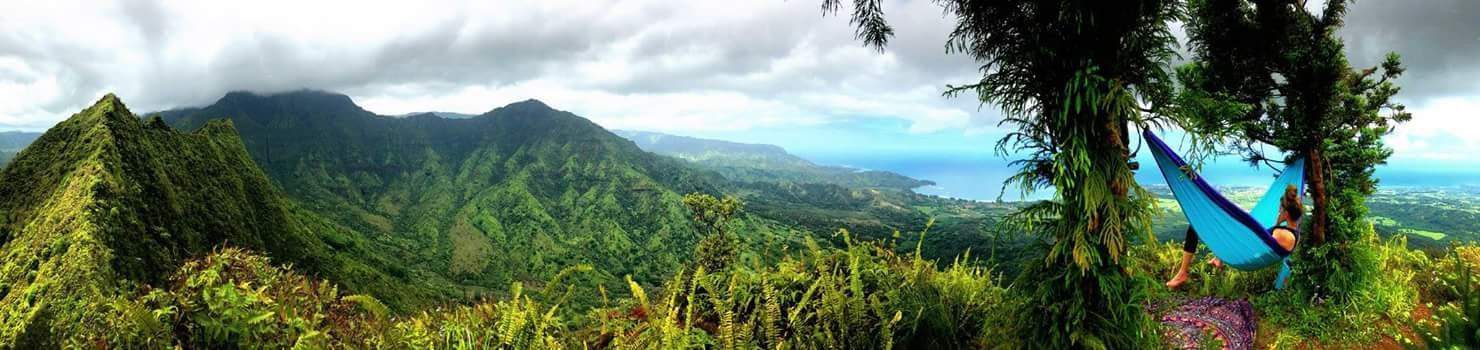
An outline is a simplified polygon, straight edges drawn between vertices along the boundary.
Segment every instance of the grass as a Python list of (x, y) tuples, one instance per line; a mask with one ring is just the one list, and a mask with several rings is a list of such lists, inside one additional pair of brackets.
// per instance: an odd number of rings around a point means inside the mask
[[(1026, 305), (995, 281), (991, 270), (973, 265), (968, 255), (941, 266), (916, 254), (899, 254), (892, 245), (853, 241), (847, 231), (839, 231), (846, 248), (825, 248), (810, 240), (805, 250), (790, 254), (770, 265), (754, 262), (714, 271), (695, 266), (677, 272), (658, 289), (625, 278), (631, 297), (612, 297), (607, 289), (589, 290), (563, 279), (591, 272), (589, 264), (568, 267), (537, 289), (513, 282), (503, 297), (461, 306), (440, 307), (409, 315), (396, 315), (372, 296), (343, 294), (332, 284), (271, 263), (266, 257), (236, 248), (224, 248), (186, 263), (161, 287), (112, 301), (107, 319), (78, 343), (104, 348), (272, 348), (518, 349), (875, 348), (998, 348), (1015, 344), (1011, 319)], [(599, 294), (602, 306), (563, 313), (576, 293)]]
[[(499, 299), (405, 316), (377, 316), (377, 302), (364, 296), (320, 295), (306, 302), (343, 323), (312, 323), (309, 333), (245, 323), (235, 308), (260, 314), (271, 310), (292, 316), (278, 300), (294, 303), (302, 297), (268, 294), (259, 299), (234, 299), (222, 309), (194, 310), (192, 318), (165, 318), (163, 330), (193, 330), (193, 326), (168, 322), (223, 321), (234, 332), (286, 342), (320, 331), (330, 337), (306, 339), (330, 347), (387, 347), (434, 348), (519, 346), (538, 348), (823, 348), (995, 348), (1034, 345), (1021, 343), (1012, 317), (1032, 308), (1021, 289), (996, 283), (991, 270), (974, 266), (966, 256), (951, 263), (924, 261), (917, 254), (899, 253), (888, 243), (854, 241), (847, 233), (840, 233), (845, 249), (823, 248), (813, 242), (773, 263), (750, 261), (719, 272), (692, 268), (676, 273), (658, 288), (628, 281), (631, 297), (614, 297), (608, 289), (572, 288), (556, 279), (544, 284), (541, 292), (524, 291), (517, 283)], [(1255, 271), (1215, 270), (1200, 262), (1192, 269), (1193, 279), (1181, 290), (1150, 289), (1149, 305), (1167, 305), (1189, 297), (1214, 296), (1231, 299), (1247, 298), (1254, 304), (1259, 320), (1256, 348), (1364, 348), (1424, 345), (1417, 336), (1442, 325), (1473, 321), (1462, 318), (1416, 322), (1429, 309), (1453, 310), (1459, 299), (1444, 287), (1461, 265), (1408, 248), (1402, 238), (1364, 241), (1382, 274), (1347, 303), (1312, 300), (1293, 290), (1273, 290), (1274, 268)], [(1168, 276), (1182, 253), (1175, 242), (1135, 246), (1127, 258), (1126, 268), (1133, 276), (1159, 278)], [(570, 298), (581, 293), (599, 293), (602, 306), (565, 313)], [(188, 285), (185, 291), (171, 290), (171, 298), (147, 297), (146, 304), (168, 309), (172, 304), (150, 300), (196, 300), (199, 286)], [(246, 259), (255, 271), (262, 269), (262, 261), (229, 249), (221, 251), (229, 259)], [(260, 272), (301, 286), (313, 284), (285, 272)], [(1480, 248), (1465, 245), (1456, 256), (1480, 262)], [(185, 268), (177, 278), (184, 282), (201, 272)], [(292, 290), (249, 281), (279, 291)], [(1153, 315), (1165, 309), (1148, 309)]]
[(1409, 228), (1404, 228), (1399, 230), (1400, 233), (1411, 235), (1419, 236), (1427, 238), (1434, 240), (1443, 240), (1447, 236), (1445, 233), (1425, 230)]
[[(1405, 239), (1398, 238), (1386, 241), (1351, 242), (1369, 247), (1377, 264), (1376, 270), (1381, 272), (1372, 282), (1360, 291), (1354, 291), (1352, 301), (1338, 303), (1305, 296), (1293, 289), (1275, 290), (1272, 285), (1278, 267), (1249, 271), (1229, 269), (1216, 270), (1204, 263), (1207, 254), (1199, 255), (1190, 271), (1191, 279), (1180, 289), (1175, 291), (1159, 288), (1151, 291), (1151, 305), (1167, 305), (1186, 298), (1213, 296), (1228, 299), (1248, 299), (1254, 304), (1259, 323), (1256, 337), (1256, 348), (1371, 348), (1380, 344), (1410, 344), (1414, 341), (1411, 321), (1420, 305), (1426, 302), (1443, 303), (1443, 298), (1433, 297), (1427, 289), (1436, 275), (1453, 268), (1435, 265), (1432, 258), (1420, 251), (1407, 248)], [(1179, 241), (1137, 246), (1130, 252), (1127, 268), (1131, 273), (1164, 280), (1170, 277), (1182, 254)], [(1153, 308), (1152, 313), (1163, 312)]]

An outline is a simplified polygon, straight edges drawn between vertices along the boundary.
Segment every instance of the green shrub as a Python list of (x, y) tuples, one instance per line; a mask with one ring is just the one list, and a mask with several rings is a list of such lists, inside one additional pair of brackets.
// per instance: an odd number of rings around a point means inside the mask
[(1480, 347), (1480, 280), (1474, 271), (1480, 266), (1475, 264), (1476, 258), (1480, 258), (1480, 247), (1468, 245), (1452, 247), (1447, 258), (1433, 265), (1430, 283), (1434, 283), (1428, 290), (1427, 294), (1431, 295), (1432, 314), (1430, 319), (1416, 321), (1413, 327), (1421, 333), (1420, 344), (1427, 348), (1444, 349), (1470, 349)]
[(353, 340), (356, 328), (347, 325), (377, 322), (374, 312), (360, 312), (359, 305), (368, 303), (365, 297), (358, 297), (359, 302), (341, 299), (337, 287), (272, 265), (266, 258), (235, 248), (225, 248), (203, 258), (190, 261), (183, 265), (170, 281), (171, 286), (167, 293), (155, 292), (145, 296), (146, 302), (155, 305), (156, 313), (170, 315), (175, 325), (177, 340), (185, 346), (198, 348), (278, 348), (303, 347), (321, 348)]
[[(111, 302), (108, 327), (97, 328), (97, 342), (72, 344), (128, 348), (312, 348), (478, 349), (649, 348), (988, 348), (1020, 346), (1012, 320), (1023, 306), (966, 254), (943, 269), (919, 255), (898, 254), (893, 246), (853, 240), (847, 231), (840, 231), (845, 249), (823, 248), (810, 240), (806, 251), (769, 265), (735, 265), (714, 273), (699, 265), (689, 272), (676, 274), (660, 288), (650, 290), (629, 279), (631, 297), (614, 300), (598, 285), (604, 307), (578, 312), (560, 311), (576, 290), (562, 280), (594, 269), (582, 264), (562, 270), (537, 293), (526, 293), (521, 283), (514, 283), (507, 297), (468, 305), (434, 308), (414, 315), (396, 316), (377, 299), (363, 295), (341, 295), (335, 285), (298, 274), (286, 266), (275, 266), (265, 257), (237, 248), (220, 248), (208, 256), (187, 261), (161, 288), (142, 290), (132, 299)], [(590, 320), (570, 320), (567, 315), (582, 315)]]
[(602, 335), (596, 343), (620, 348), (656, 348), (673, 349), (711, 347), (728, 348), (984, 348), (1009, 346), (1015, 342), (1011, 318), (1022, 305), (1008, 296), (1006, 289), (993, 282), (990, 270), (973, 266), (966, 255), (942, 270), (917, 255), (898, 255), (890, 246), (852, 241), (847, 231), (840, 231), (846, 245), (845, 249), (824, 249), (811, 242), (809, 251), (761, 269), (734, 268), (722, 273), (710, 273), (701, 266), (686, 277), (680, 274), (663, 286), (656, 299), (649, 299), (647, 290), (632, 283), (633, 298), (595, 313), (601, 320)]
[[(1241, 298), (1265, 293), (1273, 290), (1274, 281), (1279, 269), (1278, 265), (1252, 271), (1245, 271), (1227, 267), (1217, 268), (1204, 262), (1214, 255), (1208, 253), (1195, 258), (1189, 269), (1190, 279), (1175, 294), (1195, 297), (1214, 296), (1225, 298)], [(1183, 251), (1180, 242), (1163, 242), (1154, 244), (1145, 244), (1132, 247), (1128, 255), (1126, 268), (1131, 275), (1142, 276), (1156, 280), (1165, 280), (1171, 278), (1182, 258)], [(1175, 295), (1171, 291), (1153, 286), (1150, 294), (1153, 300), (1164, 300)]]
[(522, 285), (514, 284), (512, 297), (505, 300), (424, 312), (408, 319), (399, 321), (387, 332), (385, 344), (375, 344), (399, 348), (432, 349), (558, 349), (567, 347), (561, 337), (563, 326), (557, 315), (558, 306), (545, 307), (523, 294)]
[[(1292, 288), (1287, 290), (1263, 294), (1254, 299), (1255, 306), (1261, 313), (1262, 321), (1295, 338), (1315, 340), (1323, 344), (1338, 346), (1360, 346), (1370, 344), (1385, 336), (1401, 342), (1409, 341), (1400, 328), (1407, 323), (1420, 297), (1419, 287), (1415, 285), (1423, 271), (1428, 269), (1428, 258), (1420, 252), (1408, 249), (1402, 238), (1380, 243), (1370, 232), (1360, 240), (1328, 244), (1315, 250), (1331, 247), (1345, 251), (1341, 261), (1315, 262), (1329, 264), (1326, 271), (1338, 271), (1328, 275), (1327, 281), (1340, 287), (1318, 286), (1314, 289)], [(1314, 290), (1341, 291), (1339, 296), (1311, 292)], [(1301, 279), (1301, 268), (1295, 268), (1291, 279)], [(1323, 252), (1313, 252), (1310, 256), (1321, 256)], [(1361, 284), (1349, 283), (1354, 281), (1367, 281)]]

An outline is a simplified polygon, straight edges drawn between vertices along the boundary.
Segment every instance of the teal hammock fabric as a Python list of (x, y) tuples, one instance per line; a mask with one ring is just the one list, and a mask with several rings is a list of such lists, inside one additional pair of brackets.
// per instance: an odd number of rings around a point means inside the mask
[(1277, 220), (1280, 200), (1287, 185), (1294, 185), (1303, 193), (1305, 162), (1299, 159), (1287, 166), (1252, 210), (1247, 213), (1220, 194), (1200, 176), (1190, 170), (1185, 161), (1160, 139), (1149, 131), (1143, 131), (1143, 136), (1160, 169), (1189, 222), (1203, 243), (1226, 264), (1242, 270), (1253, 270), (1281, 263), (1281, 270), (1276, 280), (1276, 287), (1281, 289), (1290, 272), (1287, 260), (1289, 253), (1272, 236), (1270, 230)]

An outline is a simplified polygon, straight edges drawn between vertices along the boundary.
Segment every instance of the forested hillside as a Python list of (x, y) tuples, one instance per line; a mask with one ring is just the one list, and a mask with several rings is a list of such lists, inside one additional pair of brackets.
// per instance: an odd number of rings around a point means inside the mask
[(99, 332), (118, 331), (102, 326), (127, 308), (126, 298), (150, 285), (158, 285), (186, 259), (201, 256), (226, 243), (267, 253), (280, 263), (292, 263), (301, 270), (330, 278), (349, 288), (396, 301), (429, 300), (429, 287), (382, 272), (400, 265), (400, 261), (380, 259), (362, 236), (323, 220), (285, 201), (248, 157), (230, 121), (209, 121), (192, 133), (177, 133), (158, 119), (142, 120), (129, 112), (120, 100), (111, 94), (49, 130), (0, 173), (0, 257), (0, 348), (74, 347), (71, 341), (99, 336)]
[[(1017, 335), (1030, 331), (1019, 319), (1040, 306), (1033, 289), (1006, 280), (1037, 276), (1030, 237), (986, 235), (1028, 203), (982, 203), (920, 195), (901, 190), (780, 181), (735, 182), (680, 161), (645, 153), (585, 120), (527, 100), (466, 121), (429, 117), (399, 119), (375, 116), (330, 93), (301, 92), (274, 96), (236, 95), (207, 108), (161, 113), (195, 132), (178, 133), (159, 118), (139, 119), (111, 95), (49, 131), (0, 174), (0, 214), (3, 263), (0, 267), (0, 347), (209, 348), (257, 347), (366, 348), (692, 348), (725, 347), (808, 348), (1032, 348), (1043, 344)], [(1431, 344), (1459, 342), (1469, 324), (1462, 315), (1480, 309), (1460, 304), (1479, 297), (1472, 274), (1478, 250), (1462, 246), (1453, 258), (1428, 257), (1396, 241), (1378, 242), (1370, 226), (1359, 242), (1374, 250), (1369, 263), (1388, 272), (1372, 278), (1359, 310), (1338, 318), (1300, 304), (1291, 293), (1269, 290), (1270, 270), (1247, 272), (1194, 271), (1199, 285), (1177, 293), (1148, 289), (1146, 312), (1159, 315), (1185, 297), (1250, 295), (1262, 318), (1260, 344), (1412, 342), (1415, 333)], [(1126, 254), (1126, 271), (1137, 276), (1165, 276), (1179, 247), (1138, 243)], [(1435, 318), (1402, 323), (1421, 301), (1431, 301)], [(335, 142), (308, 133), (316, 124), (348, 130)], [(1173, 207), (1156, 214), (1157, 231), (1178, 225)], [(254, 123), (257, 144), (234, 136)], [(276, 165), (273, 181), (253, 164)], [(680, 192), (726, 193), (745, 199), (721, 198)], [(282, 197), (274, 180), (303, 203)], [(204, 119), (206, 112), (245, 117)], [(413, 150), (392, 152), (375, 141)]]
[[(514, 281), (544, 281), (569, 266), (588, 265), (594, 270), (571, 278), (614, 288), (622, 286), (626, 274), (643, 283), (657, 283), (690, 258), (696, 238), (680, 200), (682, 192), (717, 193), (721, 177), (687, 168), (678, 160), (649, 154), (587, 120), (531, 100), (512, 104), (471, 119), (449, 119), (424, 115), (401, 118), (379, 116), (357, 107), (347, 96), (323, 92), (301, 91), (270, 95), (235, 92), (204, 108), (160, 113), (166, 121), (183, 129), (196, 129), (218, 118), (230, 118), (236, 125), (253, 159), (290, 195), (310, 209), (365, 234), (390, 249), (389, 255), (418, 271), (430, 271), (428, 278), (458, 285), (464, 298), (499, 292)], [(772, 230), (756, 230), (743, 238), (758, 245)], [(745, 221), (747, 225), (770, 225), (759, 219)]]
[[(899, 238), (901, 247), (915, 247), (918, 240), (923, 238), (921, 253), (928, 258), (950, 259), (969, 250), (981, 253), (990, 260), (1013, 261), (1021, 256), (1021, 249), (1031, 237), (995, 231), (998, 220), (1020, 207), (1024, 203), (994, 203), (953, 199), (914, 193), (911, 189), (934, 183), (884, 171), (866, 171), (844, 167), (819, 165), (772, 145), (739, 143), (650, 132), (617, 130), (616, 134), (632, 140), (646, 151), (682, 159), (695, 167), (719, 173), (729, 181), (723, 183), (723, 191), (746, 200), (748, 210), (759, 216), (812, 233), (827, 233), (843, 227), (864, 239), (888, 239), (898, 232), (922, 232), (931, 224), (931, 234), (924, 237), (908, 235)], [(841, 245), (841, 239), (823, 234), (820, 238)]]
[[(698, 2), (653, 1), (357, 2), (350, 6), (258, 1), (246, 6), (179, 1), (100, 3), (0, 0), (0, 194), (0, 349), (568, 349), (592, 350), (805, 349), (1480, 349), (1480, 139), (1470, 112), (1480, 107), (1480, 87), (1464, 76), (1480, 70), (1480, 1), (1373, 2), (1349, 0), (850, 0)], [(601, 127), (611, 126), (777, 144), (753, 144)], [(178, 108), (136, 115), (112, 91), (128, 94), (135, 107)]]

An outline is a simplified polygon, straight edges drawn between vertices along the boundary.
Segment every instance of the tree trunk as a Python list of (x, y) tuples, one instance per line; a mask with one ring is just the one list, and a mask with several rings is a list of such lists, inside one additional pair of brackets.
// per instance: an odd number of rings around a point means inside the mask
[(1318, 146), (1307, 149), (1307, 155), (1309, 170), (1306, 181), (1309, 185), (1314, 204), (1313, 219), (1311, 226), (1311, 241), (1313, 245), (1322, 245), (1325, 241), (1329, 223), (1328, 218), (1329, 198), (1326, 186), (1326, 164), (1323, 153)]

